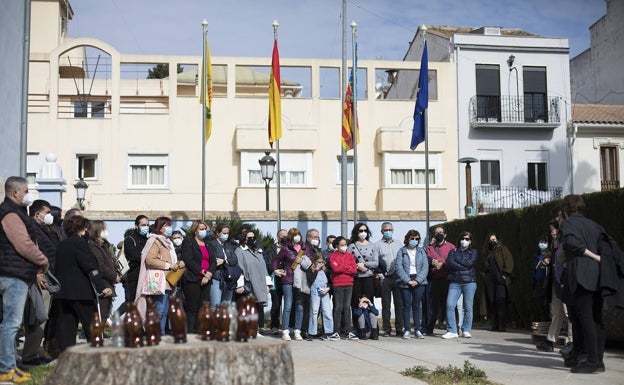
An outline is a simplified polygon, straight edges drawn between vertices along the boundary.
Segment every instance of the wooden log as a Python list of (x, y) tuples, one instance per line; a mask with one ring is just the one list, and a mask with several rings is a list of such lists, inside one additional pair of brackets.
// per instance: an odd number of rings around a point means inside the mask
[(259, 338), (246, 343), (233, 342), (201, 341), (197, 335), (189, 335), (187, 344), (174, 344), (172, 336), (165, 336), (159, 346), (135, 348), (117, 348), (108, 346), (93, 348), (86, 344), (73, 347), (61, 354), (54, 369), (47, 377), (44, 385), (64, 385), (68, 384), (81, 385), (126, 385), (183, 384), (188, 385), (201, 384), (230, 385), (294, 385), (294, 369), (289, 345), (285, 342), (270, 338)]

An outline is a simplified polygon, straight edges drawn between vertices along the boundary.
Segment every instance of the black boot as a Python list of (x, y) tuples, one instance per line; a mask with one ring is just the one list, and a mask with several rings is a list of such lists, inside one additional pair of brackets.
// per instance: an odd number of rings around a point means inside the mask
[(377, 328), (375, 328), (371, 330), (370, 339), (373, 340), (379, 340), (379, 329)]
[(367, 340), (368, 338), (365, 330), (363, 329), (361, 329), (358, 334), (359, 339), (362, 340)]

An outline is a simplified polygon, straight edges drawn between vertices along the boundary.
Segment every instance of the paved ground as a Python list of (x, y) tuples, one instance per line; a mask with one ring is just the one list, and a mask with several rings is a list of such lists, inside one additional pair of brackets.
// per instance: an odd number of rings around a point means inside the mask
[(400, 375), (400, 371), (415, 366), (424, 366), (430, 369), (451, 365), (461, 368), (466, 360), (485, 372), (489, 379), (501, 384), (518, 385), (564, 384), (619, 385), (624, 384), (624, 349), (609, 349), (605, 355), (606, 372), (597, 374), (571, 374), (557, 352), (547, 353), (539, 351), (531, 343), (529, 332), (517, 332), (497, 333), (481, 330), (473, 330), (473, 339), (442, 340), (439, 336), (443, 332), (436, 330), (437, 336), (429, 336), (422, 340), (415, 339), (405, 340), (395, 337), (380, 337), (380, 341), (295, 341), (287, 342), (291, 347), (295, 370), (296, 385), (349, 384), (365, 385), (382, 384), (387, 385), (424, 384), (418, 380)]

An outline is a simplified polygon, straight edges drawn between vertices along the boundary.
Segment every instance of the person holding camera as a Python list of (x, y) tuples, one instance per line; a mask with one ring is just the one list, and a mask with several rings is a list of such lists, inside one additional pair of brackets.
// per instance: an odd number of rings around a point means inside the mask
[(447, 235), (444, 227), (439, 225), (434, 228), (434, 236), (427, 249), (427, 255), (429, 263), (429, 282), (431, 286), (431, 315), (427, 329), (427, 334), (432, 335), (437, 322), (440, 329), (444, 327), (446, 311), (446, 302), (449, 284), (448, 279), (449, 270), (446, 262), (450, 251), (455, 250), (455, 245), (446, 240)]
[(374, 305), (374, 304), (364, 293), (358, 297), (358, 305), (354, 310), (354, 316), (357, 321), (358, 333), (359, 339), (364, 340), (369, 338), (373, 340), (378, 340), (379, 336), (378, 323), (377, 319), (379, 312)]

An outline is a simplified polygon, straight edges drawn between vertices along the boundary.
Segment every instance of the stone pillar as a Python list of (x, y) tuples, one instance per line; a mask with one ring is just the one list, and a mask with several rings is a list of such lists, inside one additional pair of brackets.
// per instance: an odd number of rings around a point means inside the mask
[(56, 161), (57, 161), (57, 157), (53, 152), (46, 155), (46, 162), (42, 165), (36, 181), (36, 185), (35, 189), (39, 192), (39, 198), (48, 201), (52, 206), (62, 207), (62, 195), (66, 190), (64, 186), (66, 183), (62, 176), (62, 170)]

